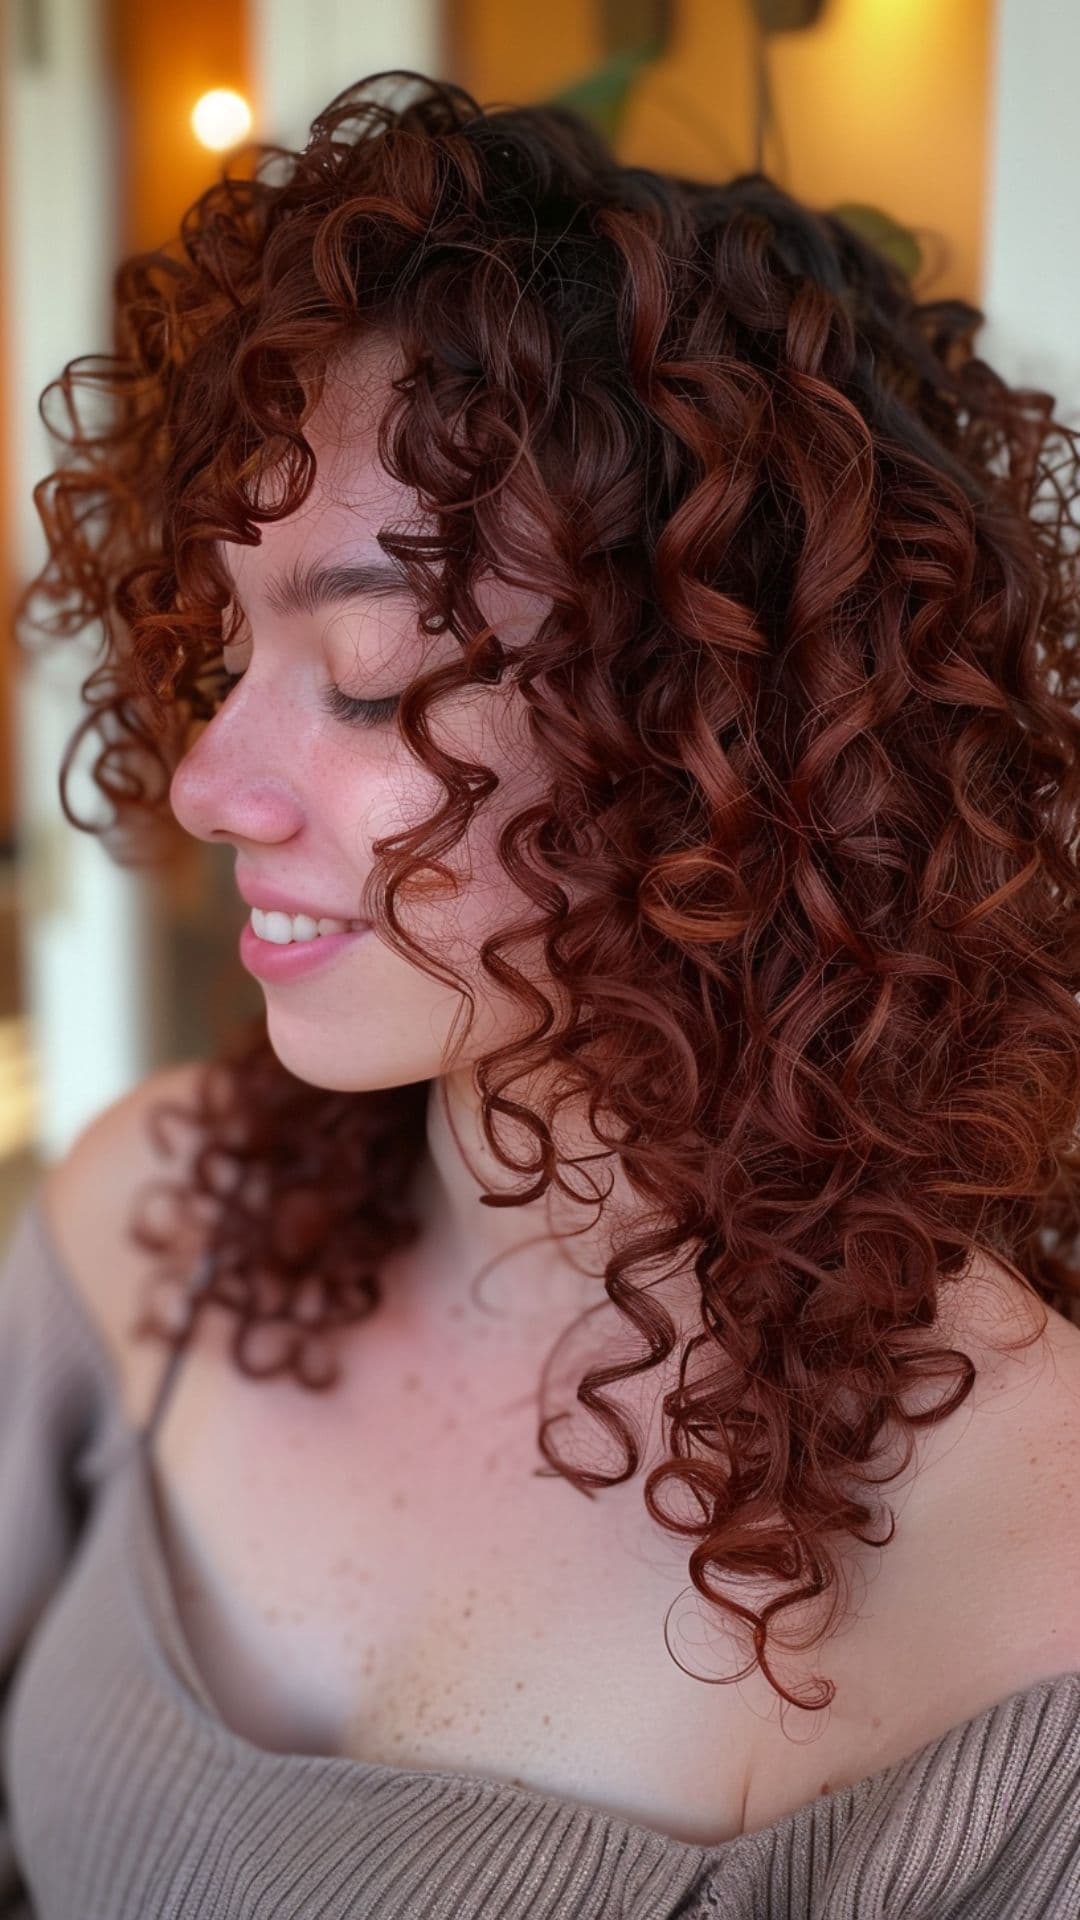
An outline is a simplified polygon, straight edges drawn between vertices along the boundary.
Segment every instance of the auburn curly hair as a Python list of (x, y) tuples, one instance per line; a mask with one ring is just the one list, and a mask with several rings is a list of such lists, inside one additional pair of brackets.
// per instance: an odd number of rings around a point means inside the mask
[[(620, 164), (582, 117), (549, 104), (486, 111), (462, 88), (398, 69), (348, 86), (314, 121), (303, 152), (261, 144), (245, 177), (224, 172), (182, 217), (178, 244), (126, 258), (115, 272), (115, 352), (73, 360), (44, 391), (66, 403), (62, 463), (34, 489), (50, 557), (18, 601), (18, 625), (60, 638), (101, 621), (105, 645), (59, 776), (71, 824), (100, 833), (163, 820), (172, 769), (226, 693), (232, 597), (214, 543), (258, 543), (260, 522), (297, 510), (312, 488), (315, 458), (303, 432), (329, 367), (369, 327), (397, 337), (407, 369), (379, 426), (379, 458), (431, 509), (438, 535), (381, 538), (411, 578), (425, 628), (461, 642), (457, 686), (514, 673), (549, 794), (502, 835), (499, 854), (536, 913), (484, 942), (482, 964), (530, 1016), (525, 1036), (475, 1065), (486, 1141), (504, 1167), (497, 1115), (526, 1116), (537, 1150), (518, 1202), (569, 1184), (549, 1124), (568, 1088), (582, 1095), (642, 1204), (605, 1268), (604, 1292), (641, 1338), (637, 1356), (586, 1371), (576, 1394), (626, 1456), (609, 1474), (562, 1460), (541, 1420), (542, 1458), (582, 1492), (628, 1479), (641, 1464), (641, 1431), (602, 1391), (671, 1358), (677, 1328), (634, 1274), (676, 1260), (700, 1283), (700, 1321), (662, 1403), (664, 1454), (643, 1482), (649, 1516), (688, 1541), (692, 1585), (753, 1638), (753, 1665), (795, 1706), (828, 1705), (789, 1693), (769, 1668), (767, 1631), (781, 1609), (839, 1596), (838, 1539), (868, 1537), (876, 1447), (954, 1412), (977, 1378), (970, 1354), (940, 1342), (946, 1294), (989, 1254), (1035, 1299), (1075, 1317), (1080, 1209), (1076, 439), (1043, 392), (1012, 389), (972, 348), (982, 312), (957, 298), (920, 302), (902, 273), (834, 215), (809, 209), (758, 171), (716, 185)], [(333, 1384), (334, 1330), (378, 1308), (380, 1260), (417, 1234), (403, 1197), (422, 1146), (427, 1084), (345, 1093), (305, 1085), (275, 1059), (262, 1015), (207, 1060), (197, 1106), (158, 1109), (198, 1128), (189, 1178), (154, 1188), (206, 1237), (209, 1298), (235, 1313), (235, 1363), (252, 1374), (251, 1334), (274, 1327), (282, 1367), (315, 1389)], [(384, 939), (401, 933), (393, 898), (484, 802), (483, 770), (436, 752), (412, 695), (397, 724), (448, 796), (438, 824), (376, 842)], [(512, 651), (482, 625), (471, 588), (512, 549), (514, 574), (553, 602), (528, 646)], [(73, 753), (97, 729), (94, 781), (115, 812), (106, 826), (76, 817), (65, 788)], [(539, 932), (559, 1009), (505, 957), (517, 939)], [(780, 1589), (759, 1611), (724, 1590), (749, 1575)], [(169, 1260), (170, 1233), (141, 1223), (133, 1237)], [(387, 77), (419, 83), (403, 105), (379, 96)], [(523, 1077), (551, 1094), (528, 1103), (506, 1091)], [(188, 1320), (149, 1327), (174, 1344), (191, 1337)], [(531, 555), (512, 531), (525, 520), (543, 533)], [(904, 1406), (929, 1381), (941, 1386), (938, 1405)]]

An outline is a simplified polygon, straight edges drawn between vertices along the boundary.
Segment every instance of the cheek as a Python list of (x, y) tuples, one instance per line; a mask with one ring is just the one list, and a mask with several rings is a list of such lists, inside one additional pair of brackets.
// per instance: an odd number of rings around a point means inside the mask
[[(508, 871), (499, 849), (500, 838), (509, 823), (543, 799), (543, 782), (513, 766), (495, 767), (491, 756), (486, 763), (499, 773), (500, 783), (473, 818), (463, 849), (456, 850), (452, 863), (456, 872), (467, 874), (460, 902), (460, 926), (474, 956), (482, 943), (493, 931), (536, 921), (542, 911), (529, 891)], [(505, 952), (510, 963), (535, 978), (542, 959), (542, 944), (536, 936), (513, 943)], [(525, 837), (526, 844), (532, 843), (533, 829)], [(526, 855), (529, 866), (535, 864), (532, 856)]]
[[(445, 708), (431, 723), (434, 742), (453, 758), (491, 770), (499, 783), (474, 812), (465, 833), (435, 856), (448, 871), (449, 879), (423, 869), (407, 889), (398, 889), (395, 905), (398, 916), (415, 937), (437, 945), (457, 966), (466, 963), (473, 974), (478, 945), (496, 928), (536, 914), (530, 896), (507, 874), (498, 850), (498, 838), (509, 820), (542, 800), (548, 788), (528, 738), (528, 716), (524, 701), (514, 689), (483, 690), (452, 716)], [(350, 774), (346, 763), (320, 774), (321, 806), (333, 809), (355, 847), (369, 850), (364, 871), (375, 864), (374, 841), (422, 825), (437, 813), (445, 801), (445, 786), (396, 738), (377, 765)]]

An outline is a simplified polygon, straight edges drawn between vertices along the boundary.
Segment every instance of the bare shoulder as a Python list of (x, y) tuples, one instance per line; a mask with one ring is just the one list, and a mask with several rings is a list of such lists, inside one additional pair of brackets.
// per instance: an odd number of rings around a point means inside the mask
[(1042, 1680), (1080, 1670), (1080, 1328), (1030, 1296), (1004, 1269), (980, 1264), (977, 1287), (956, 1297), (932, 1344), (962, 1349), (975, 1364), (977, 1380), (962, 1407), (918, 1433), (911, 1465), (866, 1496), (875, 1509), (874, 1537), (884, 1537), (892, 1513), (896, 1533), (881, 1549), (853, 1547), (842, 1554), (852, 1602), (839, 1627), (805, 1654), (777, 1661), (777, 1671), (810, 1697), (822, 1675), (835, 1684), (833, 1704), (823, 1714), (776, 1711), (776, 1699), (760, 1686), (760, 1722), (748, 1775), (746, 1818), (749, 1831), (789, 1812), (829, 1785), (849, 1784), (900, 1761), (939, 1736)]
[(887, 1643), (928, 1650), (941, 1671), (933, 1681), (941, 1700), (956, 1686), (956, 1719), (1037, 1680), (1080, 1665), (1080, 1613), (1074, 1600), (1080, 1581), (1080, 1328), (1033, 1296), (1004, 1268), (986, 1258), (963, 1290), (958, 1289), (942, 1322), (940, 1344), (965, 1351), (977, 1370), (970, 1397), (957, 1411), (919, 1434), (913, 1463), (896, 1503), (897, 1534), (881, 1556), (884, 1569), (869, 1592), (881, 1592), (877, 1611), (888, 1626)]
[[(1075, 1598), (1080, 1582), (1080, 1326), (1040, 1302), (1034, 1304), (1012, 1277), (989, 1270), (978, 1307), (956, 1343), (966, 1348), (978, 1369), (969, 1421), (959, 1418), (953, 1443), (946, 1437), (936, 1466), (916, 1486), (917, 1518), (926, 1527), (957, 1594), (957, 1614), (974, 1634), (980, 1609), (985, 1611), (991, 1660), (1001, 1657), (1000, 1678), (1009, 1679), (1012, 1657), (1017, 1688), (1080, 1665), (1080, 1613)], [(1009, 1344), (1032, 1331), (1035, 1336), (1021, 1345)]]
[(128, 1330), (154, 1257), (131, 1240), (129, 1228), (137, 1192), (153, 1180), (182, 1181), (197, 1140), (192, 1126), (172, 1125), (156, 1133), (151, 1124), (154, 1110), (166, 1102), (193, 1109), (207, 1062), (192, 1060), (170, 1064), (152, 1073), (91, 1117), (62, 1156), (40, 1176), (39, 1197), (45, 1224), (69, 1278), (95, 1322), (114, 1363), (128, 1413), (137, 1418), (162, 1367), (160, 1342), (132, 1341)]

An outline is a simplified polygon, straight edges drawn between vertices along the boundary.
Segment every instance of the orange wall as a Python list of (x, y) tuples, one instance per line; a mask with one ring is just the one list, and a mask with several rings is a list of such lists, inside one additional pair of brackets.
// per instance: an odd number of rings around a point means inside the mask
[(118, 183), (122, 253), (158, 246), (174, 235), (181, 213), (219, 174), (224, 158), (200, 146), (190, 125), (190, 112), (201, 94), (213, 87), (231, 87), (251, 98), (246, 0), (181, 0), (109, 0), (108, 29), (118, 127)]
[[(929, 292), (978, 299), (981, 287), (992, 0), (828, 0), (815, 27), (770, 38), (770, 84), (785, 151), (767, 142), (763, 165), (781, 184), (816, 206), (857, 199), (877, 206), (921, 233)], [(621, 159), (704, 177), (721, 177), (754, 165), (753, 34), (749, 0), (673, 0), (674, 33), (672, 51), (640, 80), (631, 97), (617, 147)], [(497, 100), (535, 100), (577, 78), (603, 58), (598, 7), (585, 0), (553, 0), (533, 12), (501, 0), (449, 0), (453, 54), (451, 76), (488, 105)]]
[(471, 90), (484, 105), (536, 99), (570, 82), (603, 59), (603, 43), (598, 24), (599, 9), (584, 0), (549, 0), (535, 14), (520, 4), (501, 4), (499, 0), (445, 0), (449, 54), (447, 77)]

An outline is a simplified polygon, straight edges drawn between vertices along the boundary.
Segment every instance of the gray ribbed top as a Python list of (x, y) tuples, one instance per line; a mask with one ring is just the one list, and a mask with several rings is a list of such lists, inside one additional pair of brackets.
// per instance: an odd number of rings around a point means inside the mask
[(710, 1849), (680, 1842), (593, 1808), (481, 1776), (263, 1750), (232, 1731), (214, 1709), (185, 1640), (158, 1529), (146, 1437), (127, 1426), (110, 1353), (63, 1265), (36, 1194), (21, 1211), (0, 1266), (0, 1920), (427, 1920), (770, 1920), (1077, 1920), (1080, 1915), (1080, 1672), (1059, 1673), (1008, 1697), (889, 1768), (813, 1802), (772, 1826)]

